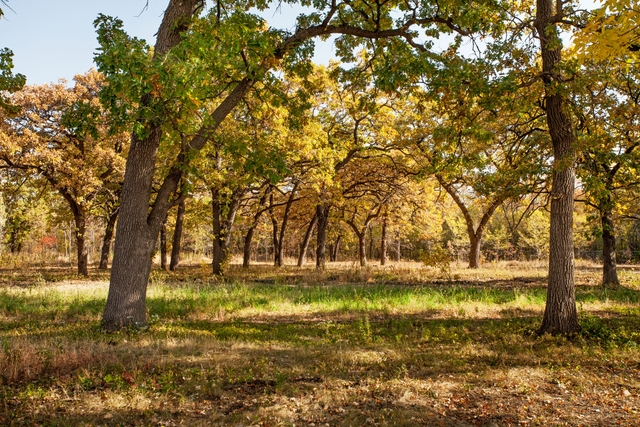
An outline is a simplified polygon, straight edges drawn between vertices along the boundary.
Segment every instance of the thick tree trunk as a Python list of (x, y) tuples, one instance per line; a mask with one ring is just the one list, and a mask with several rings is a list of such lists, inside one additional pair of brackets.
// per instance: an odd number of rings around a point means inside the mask
[(170, 271), (174, 271), (178, 268), (180, 260), (181, 246), (182, 233), (185, 213), (186, 209), (186, 205), (184, 199), (178, 206), (174, 231), (172, 242), (172, 246), (171, 257), (169, 268)]
[(387, 260), (387, 235), (388, 221), (388, 217), (385, 215), (383, 219), (382, 226), (381, 235), (380, 258), (380, 265), (385, 267)]
[(86, 217), (84, 211), (80, 210), (74, 214), (75, 224), (75, 233), (77, 248), (77, 255), (78, 259), (77, 264), (77, 269), (79, 275), (88, 276), (88, 251), (85, 243), (86, 223)]
[(603, 286), (607, 287), (618, 287), (620, 284), (617, 273), (616, 252), (616, 241), (612, 210), (609, 208), (605, 208), (601, 213), (602, 234), (603, 242)]
[(475, 269), (479, 268), (479, 264), (481, 251), (481, 237), (474, 234), (469, 235), (470, 242), (469, 263), (468, 268)]
[(99, 265), (99, 269), (104, 270), (108, 269), (108, 264), (111, 247), (116, 220), (118, 215), (119, 209), (116, 209), (109, 217), (106, 225), (105, 232), (101, 249), (101, 256)]
[(574, 146), (575, 138), (570, 119), (565, 110), (563, 94), (557, 86), (562, 79), (558, 68), (561, 61), (562, 42), (553, 21), (558, 11), (554, 11), (554, 2), (550, 0), (537, 0), (537, 8), (535, 25), (540, 42), (542, 61), (542, 77), (545, 87), (545, 106), (547, 123), (554, 149), (554, 166), (551, 201), (549, 270), (547, 298), (543, 321), (538, 333), (571, 334), (581, 331), (578, 320), (575, 297), (573, 236), (572, 232), (575, 178), (574, 168), (575, 158)]
[(366, 229), (361, 233), (357, 233), (359, 248), (359, 262), (361, 267), (366, 267), (367, 263), (366, 248)]
[(161, 227), (160, 234), (160, 253), (161, 269), (166, 271), (167, 267), (167, 230), (166, 225), (167, 219), (166, 217)]
[[(148, 132), (144, 139), (139, 139), (137, 133), (133, 133), (126, 166), (121, 198), (120, 217), (117, 228), (109, 291), (102, 321), (104, 329), (112, 330), (129, 325), (144, 325), (146, 321), (146, 291), (151, 265), (151, 256), (160, 225), (156, 218), (164, 218), (167, 209), (164, 205), (168, 198), (174, 180), (166, 181), (168, 186), (162, 188), (157, 197), (155, 216), (149, 217), (149, 204), (156, 157), (162, 134), (162, 124), (159, 120), (146, 125)], [(166, 10), (158, 32), (154, 53), (154, 59), (159, 60), (164, 57), (169, 50), (180, 42), (180, 34), (185, 30), (190, 18), (201, 4), (201, 0), (171, 0)], [(153, 101), (150, 95), (145, 95), (141, 101), (141, 105), (151, 105)], [(174, 178), (176, 186), (180, 173)]]
[(325, 206), (320, 204), (316, 206), (317, 226), (317, 233), (316, 264), (316, 268), (324, 270), (326, 267), (326, 234), (328, 223), (330, 206)]
[(303, 267), (305, 263), (306, 259), (306, 255), (311, 238), (313, 232), (317, 222), (317, 215), (314, 214), (312, 219), (308, 226), (301, 244), (300, 251), (297, 263), (297, 267)]

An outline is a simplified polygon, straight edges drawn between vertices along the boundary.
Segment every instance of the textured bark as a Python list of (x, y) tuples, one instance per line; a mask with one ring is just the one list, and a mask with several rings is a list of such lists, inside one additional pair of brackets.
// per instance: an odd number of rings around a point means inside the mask
[(102, 245), (101, 252), (101, 256), (99, 265), (99, 269), (104, 270), (108, 269), (108, 264), (111, 247), (114, 231), (119, 209), (116, 209), (108, 218)]
[[(561, 61), (562, 44), (554, 23), (554, 2), (550, 0), (537, 0), (535, 27), (539, 36), (542, 60), (542, 77), (545, 88), (545, 106), (547, 123), (553, 146), (554, 156), (554, 167), (552, 179), (551, 202), (549, 269), (547, 298), (543, 321), (538, 333), (569, 334), (580, 332), (575, 299), (573, 236), (572, 232), (574, 199), (575, 175), (574, 169), (575, 157), (574, 147), (575, 139), (570, 118), (564, 110), (565, 101), (561, 92), (555, 87), (561, 79), (558, 68)], [(563, 3), (558, 3), (560, 11)]]
[(303, 267), (305, 263), (306, 259), (306, 254), (308, 249), (312, 234), (316, 226), (317, 222), (317, 215), (314, 215), (308, 226), (303, 239), (301, 243), (300, 251), (297, 263), (297, 267)]
[(616, 242), (615, 233), (612, 210), (609, 208), (601, 211), (602, 236), (603, 240), (603, 286), (614, 287), (618, 287), (620, 284), (617, 273), (616, 250)]
[(316, 205), (317, 227), (316, 268), (324, 270), (326, 267), (326, 234), (329, 217), (330, 206), (325, 206), (321, 204)]
[(177, 214), (172, 243), (172, 247), (171, 258), (169, 268), (170, 271), (174, 271), (178, 268), (180, 260), (181, 247), (182, 233), (185, 213), (186, 209), (186, 205), (183, 199), (178, 206)]
[(166, 217), (165, 220), (162, 224), (160, 232), (160, 253), (161, 269), (166, 271), (167, 267), (167, 238)]
[[(167, 181), (156, 198), (157, 207), (154, 218), (148, 214), (151, 188), (157, 153), (162, 134), (162, 123), (159, 119), (147, 125), (148, 133), (142, 140), (133, 132), (129, 153), (127, 159), (121, 197), (120, 218), (118, 222), (109, 291), (102, 321), (104, 329), (111, 330), (130, 325), (144, 325), (146, 321), (146, 291), (151, 265), (151, 256), (160, 224), (156, 219), (166, 216), (169, 195), (174, 191), (180, 174)], [(171, 0), (165, 12), (158, 33), (154, 51), (154, 60), (161, 60), (169, 50), (179, 43), (181, 33), (187, 28), (188, 22), (201, 4), (201, 0)], [(145, 95), (141, 101), (142, 106), (150, 105), (153, 101), (149, 95)], [(177, 181), (172, 189), (172, 179)]]

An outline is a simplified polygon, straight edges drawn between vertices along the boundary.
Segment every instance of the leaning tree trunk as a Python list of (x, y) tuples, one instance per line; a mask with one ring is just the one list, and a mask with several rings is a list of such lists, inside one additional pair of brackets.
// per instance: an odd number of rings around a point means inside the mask
[(277, 256), (275, 260), (276, 266), (281, 267), (284, 265), (284, 245), (285, 235), (289, 219), (292, 206), (295, 200), (295, 196), (300, 182), (296, 182), (293, 187), (287, 200), (279, 235), (277, 242), (278, 247), (277, 252)]
[(300, 251), (297, 263), (297, 267), (303, 267), (306, 259), (306, 255), (311, 238), (312, 234), (317, 222), (317, 215), (314, 215), (305, 233), (303, 240), (301, 244)]
[(166, 225), (167, 219), (166, 217), (161, 227), (160, 232), (160, 253), (161, 269), (166, 271), (167, 267), (167, 230)]
[(85, 243), (86, 223), (86, 216), (83, 210), (81, 208), (76, 212), (74, 213), (75, 227), (75, 233), (77, 248), (77, 269), (79, 275), (88, 276), (88, 251)]
[[(146, 136), (141, 140), (136, 132), (132, 133), (131, 143), (127, 159), (121, 196), (120, 217), (117, 228), (109, 291), (102, 321), (103, 327), (109, 331), (128, 325), (144, 325), (146, 321), (146, 292), (151, 266), (151, 256), (160, 225), (157, 218), (165, 218), (167, 207), (157, 205), (159, 210), (164, 212), (156, 212), (155, 217), (149, 218), (149, 204), (156, 157), (162, 134), (162, 123), (159, 118), (150, 123), (144, 123), (142, 117), (139, 123), (146, 127)], [(178, 44), (191, 16), (196, 12), (202, 0), (171, 0), (166, 10), (158, 32), (154, 53), (154, 60), (162, 60), (169, 50)], [(152, 106), (155, 101), (151, 95), (144, 95), (140, 103), (144, 106)]]
[(619, 279), (617, 273), (616, 250), (616, 242), (613, 216), (611, 208), (605, 208), (601, 213), (602, 234), (603, 242), (603, 286), (616, 287), (620, 285)]
[(570, 334), (580, 332), (575, 299), (573, 235), (572, 233), (575, 178), (574, 166), (575, 162), (575, 137), (570, 119), (565, 111), (564, 96), (558, 86), (562, 80), (560, 69), (562, 43), (555, 25), (554, 1), (549, 0), (537, 0), (537, 8), (535, 26), (540, 42), (542, 61), (542, 78), (545, 88), (545, 106), (547, 123), (553, 146), (554, 156), (553, 180), (551, 194), (551, 205), (549, 267), (547, 298), (543, 321), (538, 333)]
[(183, 200), (179, 203), (176, 218), (176, 220), (172, 242), (172, 246), (171, 257), (169, 267), (169, 271), (174, 271), (178, 268), (180, 260), (181, 246), (182, 234), (185, 212), (186, 208), (185, 201)]
[(317, 229), (316, 268), (324, 270), (326, 267), (326, 234), (328, 223), (330, 206), (326, 206), (319, 204), (316, 208), (316, 215), (318, 219)]
[(105, 230), (101, 251), (101, 256), (99, 266), (99, 270), (106, 270), (108, 267), (109, 256), (111, 249), (111, 245), (113, 237), (116, 220), (118, 215), (119, 209), (117, 209), (109, 216)]

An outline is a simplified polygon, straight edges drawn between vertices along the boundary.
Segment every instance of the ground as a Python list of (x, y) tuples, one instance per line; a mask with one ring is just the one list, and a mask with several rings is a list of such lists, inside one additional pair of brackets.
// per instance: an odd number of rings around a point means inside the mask
[(361, 269), (349, 265), (333, 266), (323, 273), (307, 269), (256, 266), (247, 271), (233, 265), (224, 279), (211, 278), (207, 265), (184, 267), (178, 274), (154, 270), (149, 290), (149, 325), (109, 334), (102, 331), (99, 324), (108, 286), (107, 274), (92, 271), (89, 279), (79, 279), (70, 268), (26, 268), (0, 271), (0, 425), (57, 425), (334, 426), (548, 426), (585, 426), (640, 425), (640, 305), (640, 269), (629, 265), (621, 269), (622, 288), (610, 290), (599, 287), (600, 267), (579, 262), (576, 283), (582, 333), (573, 337), (536, 336), (544, 308), (546, 271), (542, 263), (502, 263), (470, 271), (460, 264), (447, 273), (407, 263)]

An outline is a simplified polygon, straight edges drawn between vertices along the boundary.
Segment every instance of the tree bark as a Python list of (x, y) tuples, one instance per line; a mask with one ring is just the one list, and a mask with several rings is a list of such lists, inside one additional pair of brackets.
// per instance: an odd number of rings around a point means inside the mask
[(172, 246), (171, 257), (169, 267), (169, 271), (174, 271), (178, 268), (180, 260), (181, 246), (182, 234), (184, 219), (186, 208), (186, 203), (183, 199), (178, 206), (174, 231), (172, 242)]
[(75, 233), (77, 248), (77, 258), (78, 256), (77, 270), (79, 275), (88, 276), (88, 251), (85, 243), (86, 223), (86, 215), (82, 209), (78, 209), (74, 214), (75, 224)]
[(297, 263), (297, 267), (303, 267), (306, 259), (306, 255), (311, 238), (313, 232), (317, 222), (317, 215), (314, 215), (308, 226), (301, 244), (300, 251)]
[(116, 209), (108, 218), (102, 245), (101, 252), (101, 256), (99, 266), (99, 270), (104, 270), (108, 269), (108, 264), (111, 247), (116, 220), (118, 215), (119, 209)]
[(343, 235), (338, 235), (338, 236), (331, 247), (330, 252), (330, 261), (333, 262), (337, 262), (338, 260), (339, 249), (342, 236)]
[[(229, 238), (233, 230), (236, 215), (239, 208), (244, 189), (239, 188), (234, 191), (227, 205), (223, 206), (219, 199), (219, 189), (211, 188), (212, 196), (213, 236), (213, 254), (212, 269), (214, 275), (223, 275), (223, 267), (227, 257), (227, 253)], [(223, 207), (226, 208), (226, 215), (224, 215)]]
[(167, 230), (166, 225), (167, 219), (166, 217), (161, 227), (160, 234), (160, 252), (161, 270), (167, 270)]
[(385, 214), (383, 218), (381, 234), (380, 258), (380, 265), (385, 266), (387, 262), (387, 238), (388, 220), (388, 216)]
[(292, 205), (293, 205), (299, 184), (300, 182), (296, 181), (288, 197), (282, 222), (280, 229), (280, 232), (278, 240), (278, 246), (276, 262), (276, 266), (280, 267), (284, 265), (284, 245), (285, 235), (290, 215)]
[(602, 234), (603, 242), (603, 286), (608, 287), (618, 287), (620, 284), (617, 273), (616, 250), (616, 244), (615, 231), (612, 212), (611, 208), (606, 208), (601, 211)]
[[(155, 206), (155, 215), (149, 215), (149, 203), (151, 196), (151, 188), (157, 154), (162, 135), (162, 119), (158, 118), (145, 126), (149, 133), (141, 140), (134, 131), (127, 159), (121, 197), (120, 216), (117, 227), (109, 291), (102, 321), (103, 326), (107, 331), (130, 325), (144, 325), (146, 321), (146, 292), (151, 266), (151, 256), (160, 225), (157, 217), (164, 218), (168, 209), (168, 197), (178, 182), (181, 172), (175, 173), (158, 194)], [(154, 51), (154, 60), (161, 60), (181, 39), (181, 33), (186, 30), (190, 19), (201, 4), (202, 0), (171, 0), (165, 12), (158, 33)], [(144, 106), (150, 106), (154, 101), (150, 95), (144, 95), (140, 102)]]
[(316, 208), (317, 224), (317, 233), (316, 264), (316, 268), (323, 270), (326, 268), (326, 234), (329, 217), (330, 206), (325, 206), (319, 203)]
[(468, 268), (475, 269), (479, 268), (479, 264), (481, 251), (481, 236), (477, 236), (476, 234), (469, 235), (470, 242), (469, 263)]
[[(554, 156), (554, 164), (552, 180), (550, 232), (549, 273), (546, 306), (542, 323), (538, 333), (565, 334), (572, 334), (580, 331), (575, 298), (573, 237), (572, 233), (575, 178), (574, 166), (575, 162), (575, 138), (570, 118), (565, 111), (564, 96), (557, 86), (562, 80), (558, 67), (561, 61), (562, 42), (555, 24), (554, 2), (550, 0), (537, 0), (537, 7), (535, 25), (540, 43), (542, 62), (542, 78), (545, 89), (545, 106), (547, 123), (553, 146)], [(558, 8), (561, 13), (562, 3), (558, 3)]]
[(356, 233), (358, 238), (359, 250), (359, 262), (361, 267), (366, 267), (367, 263), (366, 248), (366, 230), (365, 228), (365, 232), (360, 233)]
[(262, 215), (265, 211), (263, 207), (271, 193), (271, 188), (267, 182), (266, 187), (267, 187), (259, 201), (258, 206), (258, 210), (255, 214), (251, 225), (248, 230), (244, 240), (243, 255), (243, 268), (249, 268), (251, 260), (251, 246), (253, 237), (257, 226)]

